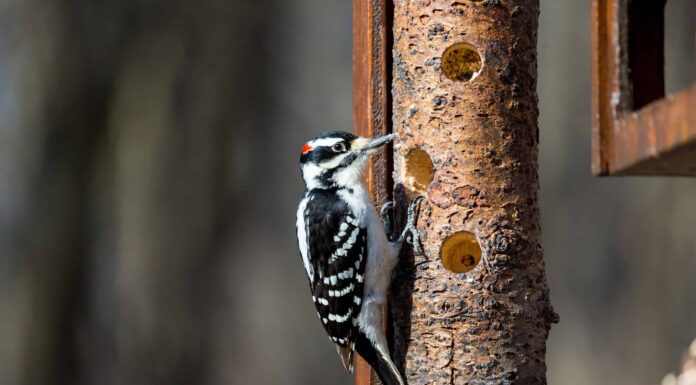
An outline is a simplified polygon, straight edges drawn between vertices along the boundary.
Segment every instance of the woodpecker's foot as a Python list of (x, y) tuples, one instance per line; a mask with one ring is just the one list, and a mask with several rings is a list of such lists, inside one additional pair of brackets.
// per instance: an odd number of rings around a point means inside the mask
[(390, 243), (393, 239), (393, 235), (394, 231), (393, 226), (392, 219), (394, 203), (390, 201), (383, 204), (380, 211), (380, 215), (382, 219), (385, 233)]
[(406, 241), (412, 246), (415, 254), (422, 255), (423, 253), (422, 245), (420, 240), (421, 234), (416, 225), (420, 202), (426, 198), (422, 196), (419, 196), (412, 201), (409, 205), (407, 213), (407, 222), (403, 231), (398, 240), (399, 243)]

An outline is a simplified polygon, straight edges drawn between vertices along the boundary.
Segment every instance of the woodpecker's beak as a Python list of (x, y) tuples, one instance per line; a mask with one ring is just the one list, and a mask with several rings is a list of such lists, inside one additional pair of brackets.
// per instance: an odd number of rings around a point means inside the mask
[(398, 138), (398, 134), (394, 133), (387, 135), (383, 136), (374, 138), (360, 138), (356, 139), (353, 143), (353, 149), (357, 152), (362, 152), (366, 153), (379, 147)]

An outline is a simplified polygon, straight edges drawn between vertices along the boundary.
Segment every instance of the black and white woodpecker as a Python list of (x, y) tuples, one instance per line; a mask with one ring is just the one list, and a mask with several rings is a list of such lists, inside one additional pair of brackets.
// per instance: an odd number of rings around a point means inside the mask
[[(351, 373), (353, 369), (353, 352), (357, 351), (377, 373), (384, 385), (404, 385), (403, 380), (391, 359), (384, 331), (381, 308), (386, 302), (387, 292), (403, 241), (410, 241), (417, 252), (420, 248), (419, 234), (415, 226), (415, 221), (418, 198), (409, 205), (407, 225), (399, 238), (392, 243), (386, 234), (391, 233), (380, 219), (365, 182), (364, 174), (368, 157), (378, 148), (396, 138), (395, 134), (374, 138), (362, 138), (346, 132), (327, 132), (312, 138), (302, 147), (300, 163), (306, 190), (299, 204), (296, 223), (300, 252), (309, 281), (313, 300), (322, 324), (336, 347), (345, 367)], [(381, 215), (388, 215), (386, 204)]]

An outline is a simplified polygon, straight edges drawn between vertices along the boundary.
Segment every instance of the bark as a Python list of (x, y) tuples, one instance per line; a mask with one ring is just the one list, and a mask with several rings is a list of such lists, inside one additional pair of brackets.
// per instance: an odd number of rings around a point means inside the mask
[[(545, 345), (550, 325), (557, 317), (550, 306), (541, 248), (538, 202), (537, 146), (538, 142), (536, 79), (536, 47), (539, 1), (421, 1), (396, 1), (394, 11), (393, 124), (401, 139), (395, 150), (397, 195), (426, 195), (418, 226), (427, 233), (424, 241), (425, 255), (402, 258), (392, 290), (391, 302), (397, 363), (403, 367), (409, 384), (546, 384)], [(443, 240), (461, 231), (474, 234), (483, 254), (482, 262), (465, 275), (445, 269), (440, 257)], [(459, 42), (468, 44), (455, 47), (461, 51), (443, 60), (443, 52)], [(481, 56), (482, 66), (479, 73), (475, 52)], [(426, 155), (413, 149), (422, 149), (432, 160), (432, 167)]]

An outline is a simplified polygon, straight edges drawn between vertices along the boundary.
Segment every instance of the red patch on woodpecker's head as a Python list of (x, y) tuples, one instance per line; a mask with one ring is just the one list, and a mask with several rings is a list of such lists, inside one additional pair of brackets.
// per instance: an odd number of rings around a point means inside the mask
[(307, 144), (304, 144), (301, 151), (302, 154), (305, 154), (313, 149), (313, 147)]

